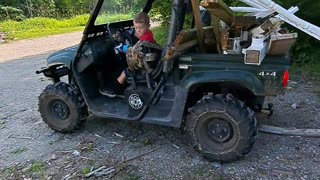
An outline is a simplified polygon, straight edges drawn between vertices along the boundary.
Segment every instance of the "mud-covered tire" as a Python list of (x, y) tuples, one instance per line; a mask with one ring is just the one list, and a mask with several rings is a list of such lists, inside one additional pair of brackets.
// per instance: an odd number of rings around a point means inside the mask
[(212, 96), (206, 95), (200, 100), (193, 107), (189, 109), (189, 113), (186, 120), (186, 125), (185, 127), (187, 132), (188, 140), (193, 147), (198, 151), (207, 159), (210, 161), (227, 162), (237, 160), (250, 152), (255, 141), (255, 137), (257, 134), (257, 123), (253, 111), (242, 102), (236, 99), (230, 94), (226, 96), (220, 95)]
[(39, 111), (44, 122), (47, 123), (50, 128), (58, 132), (65, 133), (70, 133), (77, 129), (79, 129), (86, 120), (88, 114), (87, 107), (81, 94), (79, 90), (75, 87), (71, 85), (64, 82), (60, 82), (56, 84), (49, 85), (45, 88), (39, 97)]

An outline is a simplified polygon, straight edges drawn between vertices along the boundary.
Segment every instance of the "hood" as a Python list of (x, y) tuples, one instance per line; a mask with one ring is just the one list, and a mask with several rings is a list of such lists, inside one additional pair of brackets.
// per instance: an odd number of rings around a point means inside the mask
[(74, 46), (70, 47), (58, 51), (51, 54), (47, 59), (47, 65), (48, 67), (56, 65), (64, 64), (65, 65), (70, 69), (71, 68), (71, 64), (75, 56), (78, 49), (79, 45)]

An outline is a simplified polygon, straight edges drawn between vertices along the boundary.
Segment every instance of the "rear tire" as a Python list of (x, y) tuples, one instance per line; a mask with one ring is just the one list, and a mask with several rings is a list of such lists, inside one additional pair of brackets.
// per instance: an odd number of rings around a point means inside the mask
[(79, 90), (73, 86), (68, 84), (64, 82), (60, 82), (53, 85), (48, 85), (39, 97), (39, 111), (44, 122), (47, 123), (50, 128), (58, 132), (65, 133), (72, 133), (75, 129), (79, 129), (84, 122), (85, 122), (88, 115), (87, 108)]
[(186, 123), (186, 130), (188, 135), (188, 139), (192, 146), (206, 158), (210, 161), (228, 162), (237, 160), (250, 152), (255, 141), (255, 137), (257, 134), (257, 123), (253, 111), (242, 102), (236, 99), (230, 94), (226, 96), (220, 95), (212, 96), (206, 95), (193, 107), (189, 111)]

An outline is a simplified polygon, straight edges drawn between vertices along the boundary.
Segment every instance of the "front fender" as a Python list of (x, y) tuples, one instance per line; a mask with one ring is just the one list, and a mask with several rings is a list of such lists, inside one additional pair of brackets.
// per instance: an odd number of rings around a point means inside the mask
[(248, 89), (249, 90), (254, 94), (258, 96), (263, 96), (265, 95), (265, 91), (264, 86), (259, 79), (255, 76), (248, 72), (240, 71), (235, 71), (225, 71), (203, 72), (195, 72), (183, 78), (180, 85), (185, 88), (189, 90), (193, 85), (206, 83), (223, 82), (233, 82), (242, 86)]
[(70, 70), (71, 68), (71, 64), (76, 54), (77, 50), (79, 46), (75, 46), (71, 47), (68, 48), (64, 49), (63, 49), (52, 54), (47, 58), (47, 66), (50, 67), (58, 65), (66, 65)]

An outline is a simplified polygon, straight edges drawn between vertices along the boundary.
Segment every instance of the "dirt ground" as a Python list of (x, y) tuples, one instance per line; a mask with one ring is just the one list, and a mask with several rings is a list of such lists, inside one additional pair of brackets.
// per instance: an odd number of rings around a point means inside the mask
[(82, 32), (75, 32), (73, 33), (64, 34), (60, 35), (56, 35), (45, 37), (34, 39), (30, 39), (17, 41), (13, 41), (8, 43), (2, 44), (0, 44), (0, 63), (12, 60), (34, 55), (37, 54), (43, 54), (52, 51), (72, 46), (79, 43), (81, 39), (82, 35)]
[[(94, 116), (90, 116), (84, 128), (72, 134), (62, 134), (53, 132), (42, 120), (38, 111), (38, 97), (50, 80), (34, 73), (46, 64), (45, 60), (50, 51), (77, 44), (81, 37), (81, 33), (72, 33), (63, 35), (55, 36), (0, 45), (0, 169), (0, 179), (81, 179), (85, 178), (84, 174), (103, 166), (107, 168), (112, 167), (113, 173), (109, 173), (113, 179), (320, 179), (320, 138), (285, 136), (259, 133), (255, 144), (251, 152), (243, 159), (232, 163), (222, 164), (215, 162), (208, 162), (185, 143), (178, 129), (98, 118)], [(283, 127), (310, 128), (320, 128), (320, 83), (309, 77), (294, 76), (285, 95), (266, 99), (274, 104), (274, 115), (266, 120), (266, 116), (259, 116), (258, 120), (266, 123)], [(109, 179), (107, 169), (101, 173), (91, 177), (91, 179)], [(53, 47), (52, 42), (57, 42), (58, 46)], [(118, 163), (125, 160), (130, 160), (125, 163)]]

